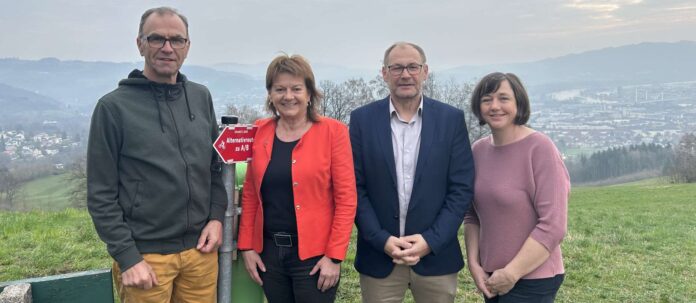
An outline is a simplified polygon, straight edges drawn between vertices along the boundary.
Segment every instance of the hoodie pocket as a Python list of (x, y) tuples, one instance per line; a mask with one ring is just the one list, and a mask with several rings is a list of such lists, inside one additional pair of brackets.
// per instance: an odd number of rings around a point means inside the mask
[(133, 212), (137, 210), (140, 206), (142, 197), (142, 193), (141, 192), (144, 186), (143, 186), (141, 181), (137, 181), (139, 182), (136, 182), (135, 190), (135, 194), (132, 200), (132, 206), (129, 212), (128, 216), (132, 218), (133, 218)]
[(130, 182), (125, 182), (121, 187), (119, 195), (120, 195), (119, 203), (123, 211), (124, 220), (129, 221), (132, 219), (133, 212), (133, 208), (139, 205), (138, 201), (142, 185), (140, 181), (132, 181)]

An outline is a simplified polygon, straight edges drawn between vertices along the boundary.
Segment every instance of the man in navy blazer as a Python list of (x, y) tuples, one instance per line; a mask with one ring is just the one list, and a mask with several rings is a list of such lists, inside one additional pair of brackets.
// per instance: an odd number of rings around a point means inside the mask
[(462, 111), (438, 101), (422, 96), (422, 85), (429, 75), (424, 50), (413, 43), (397, 42), (385, 51), (382, 75), (390, 90), (390, 96), (358, 108), (351, 113), (350, 128), (358, 195), (358, 206), (356, 218), (358, 237), (355, 266), (359, 273), (363, 302), (402, 302), (407, 288), (410, 288), (416, 302), (454, 302), (457, 285), (457, 273), (464, 264), (457, 233), (473, 196), (474, 169), (469, 140)]

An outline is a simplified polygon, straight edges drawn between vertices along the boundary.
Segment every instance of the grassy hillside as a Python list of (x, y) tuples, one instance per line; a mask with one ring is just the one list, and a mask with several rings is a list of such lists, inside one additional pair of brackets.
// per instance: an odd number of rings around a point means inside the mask
[[(567, 275), (556, 302), (689, 302), (696, 298), (696, 249), (696, 229), (692, 219), (696, 211), (696, 184), (684, 185), (665, 184), (655, 181), (620, 186), (573, 188), (569, 210), (569, 231), (563, 245)], [(0, 277), (1, 281), (90, 269), (107, 268), (111, 263), (103, 245), (96, 236), (87, 212), (70, 209), (56, 212), (35, 211), (23, 213), (0, 212)], [(344, 264), (338, 302), (360, 302), (358, 276), (352, 267), (355, 251), (353, 241)], [(456, 302), (484, 302), (476, 292), (467, 271), (460, 271), (460, 285)]]
[(632, 185), (573, 189), (570, 210), (569, 232), (563, 246), (567, 273), (566, 282), (560, 294), (570, 302), (688, 302), (696, 298), (696, 250), (696, 230), (693, 223), (693, 216), (696, 212), (696, 184), (674, 185), (649, 182), (645, 185)]
[(23, 185), (20, 199), (22, 200), (21, 204), (23, 209), (32, 210), (61, 210), (70, 207), (70, 194), (73, 185), (66, 180), (67, 174), (53, 175), (37, 179), (29, 182)]

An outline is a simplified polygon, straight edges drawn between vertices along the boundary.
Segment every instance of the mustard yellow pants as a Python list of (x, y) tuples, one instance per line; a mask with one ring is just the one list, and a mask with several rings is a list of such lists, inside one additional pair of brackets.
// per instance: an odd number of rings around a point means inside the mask
[(148, 290), (132, 287), (122, 286), (121, 275), (117, 262), (113, 263), (112, 273), (121, 303), (213, 303), (217, 301), (218, 256), (216, 251), (205, 255), (194, 248), (175, 254), (143, 254), (144, 260), (151, 266), (160, 284)]

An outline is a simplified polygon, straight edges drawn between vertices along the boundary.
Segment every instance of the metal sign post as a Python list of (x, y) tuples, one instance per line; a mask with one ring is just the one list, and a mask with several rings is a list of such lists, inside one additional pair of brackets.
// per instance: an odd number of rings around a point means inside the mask
[[(237, 125), (239, 119), (235, 116), (222, 116), (223, 129), (213, 144), (214, 148), (224, 164), (222, 172), (223, 182), (228, 195), (228, 203), (223, 224), (223, 243), (219, 250), (218, 303), (230, 303), (232, 299), (241, 302), (261, 302), (262, 298), (256, 300), (255, 290), (261, 291), (259, 287), (252, 282), (245, 270), (240, 271), (238, 267), (232, 268), (233, 264), (237, 261), (236, 249), (237, 223), (242, 210), (239, 206), (239, 196), (235, 185), (236, 163), (242, 164), (251, 160), (253, 143), (257, 127), (252, 125)], [(235, 293), (232, 294), (233, 286), (232, 279), (235, 275)], [(243, 171), (240, 175), (244, 175)]]
[[(219, 263), (218, 286), (218, 303), (231, 303), (232, 273), (232, 256), (233, 252), (236, 248), (236, 244), (233, 239), (233, 228), (237, 214), (237, 210), (235, 204), (235, 163), (223, 165), (222, 176), (228, 199), (227, 208), (225, 214), (223, 225), (223, 239), (221, 247), (219, 249)], [(238, 123), (238, 117), (234, 116), (224, 116), (220, 119), (224, 127)]]

